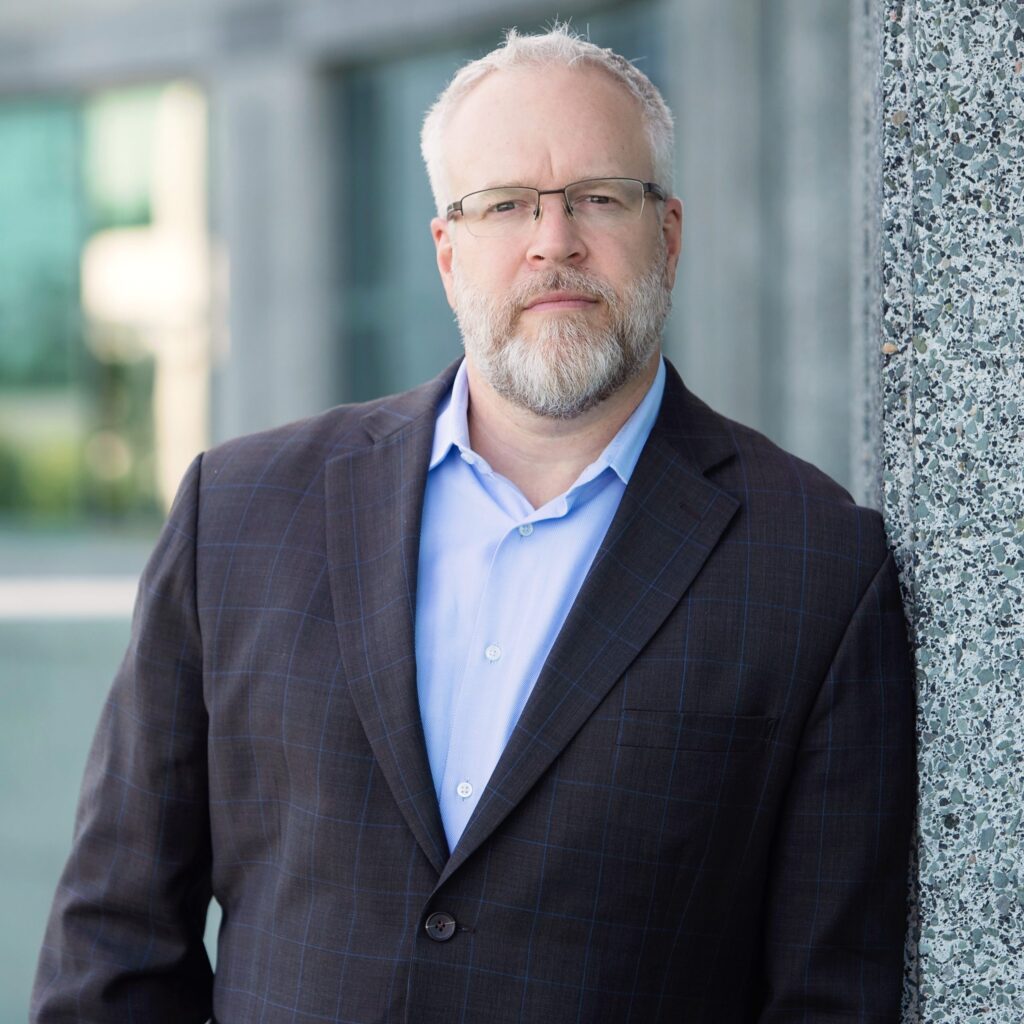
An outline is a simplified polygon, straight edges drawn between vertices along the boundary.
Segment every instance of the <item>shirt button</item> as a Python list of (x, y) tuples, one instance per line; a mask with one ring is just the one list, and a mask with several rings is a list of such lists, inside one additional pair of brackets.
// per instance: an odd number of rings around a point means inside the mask
[(534, 528), (533, 524), (528, 523), (518, 526), (518, 531), (522, 537), (526, 537), (530, 536), (534, 532)]
[(462, 781), (457, 785), (456, 790), (458, 796), (463, 799), (469, 798), (473, 793), (473, 786), (467, 781)]
[(495, 662), (500, 659), (502, 652), (500, 646), (496, 644), (490, 644), (485, 650), (485, 656), (489, 662)]

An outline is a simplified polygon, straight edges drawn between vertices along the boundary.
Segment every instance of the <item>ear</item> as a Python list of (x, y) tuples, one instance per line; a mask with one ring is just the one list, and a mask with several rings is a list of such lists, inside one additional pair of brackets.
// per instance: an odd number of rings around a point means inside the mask
[(434, 217), (430, 223), (432, 236), (435, 245), (437, 265), (449, 305), (454, 311), (455, 307), (452, 274), (452, 267), (453, 253), (452, 242), (449, 232), (450, 222), (444, 218)]
[(663, 234), (666, 250), (666, 285), (670, 290), (674, 285), (678, 263), (682, 249), (683, 217), (683, 201), (676, 197), (671, 197), (666, 201), (664, 215), (661, 229)]

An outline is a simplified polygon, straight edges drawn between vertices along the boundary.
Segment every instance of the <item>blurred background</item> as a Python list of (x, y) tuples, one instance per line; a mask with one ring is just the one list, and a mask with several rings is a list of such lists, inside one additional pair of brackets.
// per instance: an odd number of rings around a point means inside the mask
[(135, 581), (183, 470), (196, 453), (213, 443), (349, 401), (400, 390), (432, 376), (460, 353), (457, 333), (437, 277), (428, 225), (433, 206), (417, 147), (422, 113), (461, 63), (492, 49), (507, 26), (540, 31), (557, 16), (634, 60), (659, 85), (677, 115), (677, 191), (685, 201), (684, 251), (665, 348), (693, 389), (718, 409), (753, 425), (851, 487), (857, 488), (851, 295), (857, 288), (856, 177), (849, 130), (857, 96), (848, 7), (823, 0), (646, 0), (612, 5), (497, 3), (486, 0), (383, 0), (363, 8), (337, 0), (4, 0), (0, 8), (0, 693), (3, 701), (0, 788), (0, 1024), (23, 1020), (46, 913), (71, 839), (74, 804), (92, 730), (127, 637)]

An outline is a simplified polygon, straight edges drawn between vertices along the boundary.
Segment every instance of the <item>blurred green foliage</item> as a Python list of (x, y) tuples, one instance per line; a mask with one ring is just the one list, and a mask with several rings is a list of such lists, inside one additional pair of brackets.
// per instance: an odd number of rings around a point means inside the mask
[(64, 520), (70, 518), (83, 484), (83, 476), (78, 438), (51, 439), (35, 445), (24, 445), (0, 436), (0, 513), (8, 516), (19, 513), (37, 520)]

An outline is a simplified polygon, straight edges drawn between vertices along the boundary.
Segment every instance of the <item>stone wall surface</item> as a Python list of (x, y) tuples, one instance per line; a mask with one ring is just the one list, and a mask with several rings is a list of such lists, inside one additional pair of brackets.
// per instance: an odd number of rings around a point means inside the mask
[(881, 24), (881, 317), (870, 343), (881, 349), (883, 507), (901, 570), (918, 663), (919, 833), (904, 1021), (932, 1024), (1017, 1024), (1024, 1019), (1024, 858), (1021, 847), (1024, 782), (1024, 416), (1024, 242), (1024, 4), (1016, 0), (886, 0), (874, 12)]

